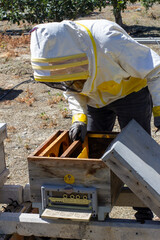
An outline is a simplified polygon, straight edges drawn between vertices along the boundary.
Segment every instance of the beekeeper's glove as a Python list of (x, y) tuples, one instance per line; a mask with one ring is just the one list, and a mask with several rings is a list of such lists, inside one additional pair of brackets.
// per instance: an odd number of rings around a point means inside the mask
[(83, 143), (87, 132), (87, 116), (84, 114), (77, 114), (72, 117), (72, 125), (69, 131), (69, 136), (72, 141), (79, 140)]
[(160, 116), (156, 116), (155, 118), (154, 116), (154, 123), (155, 127), (157, 127), (156, 133), (157, 132), (160, 130)]

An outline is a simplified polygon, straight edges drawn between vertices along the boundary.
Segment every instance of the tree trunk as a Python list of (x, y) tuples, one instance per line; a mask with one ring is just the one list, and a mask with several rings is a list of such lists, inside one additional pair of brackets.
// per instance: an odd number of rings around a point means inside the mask
[(115, 10), (114, 13), (115, 20), (117, 24), (119, 24), (122, 28), (123, 24), (122, 20), (121, 11), (119, 10)]

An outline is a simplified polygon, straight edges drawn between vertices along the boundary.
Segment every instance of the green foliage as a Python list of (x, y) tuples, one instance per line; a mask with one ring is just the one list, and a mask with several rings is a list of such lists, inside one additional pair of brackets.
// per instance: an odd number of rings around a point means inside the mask
[(113, 6), (113, 12), (120, 11), (124, 11), (127, 7), (127, 3), (131, 3), (133, 4), (137, 2), (141, 2), (143, 6), (146, 6), (144, 7), (148, 10), (149, 8), (153, 6), (153, 4), (158, 3), (160, 3), (160, 0), (109, 0), (108, 3)]
[(115, 19), (116, 23), (117, 23), (122, 26), (123, 25), (122, 21), (121, 12), (125, 10), (127, 7), (127, 3), (134, 3), (140, 0), (108, 0), (108, 2), (107, 0), (108, 4), (113, 6), (113, 12)]
[(107, 5), (105, 0), (49, 0), (0, 0), (0, 20), (4, 19), (8, 19), (8, 20), (13, 22), (14, 23), (20, 23), (21, 20), (26, 21), (30, 23), (40, 23), (48, 21), (61, 21), (64, 19), (74, 19), (80, 16), (83, 16), (90, 13), (96, 8), (100, 10)]
[(147, 11), (151, 6), (152, 8), (153, 4), (158, 3), (159, 5), (160, 1), (160, 0), (141, 0), (141, 1), (143, 5), (146, 9)]
[(32, 23), (40, 23), (54, 21), (61, 21), (65, 19), (74, 19), (80, 16), (84, 16), (92, 12), (97, 8), (100, 10), (108, 4), (113, 6), (113, 13), (115, 17), (115, 21), (121, 25), (122, 21), (121, 16), (121, 11), (123, 11), (127, 8), (127, 4), (130, 3), (141, 2), (147, 11), (155, 3), (160, 3), (160, 0), (107, 0), (109, 1), (103, 0), (0, 0), (0, 20), (6, 19), (15, 23), (20, 23), (20, 21)]
[(147, 10), (151, 7), (156, 3), (160, 3), (160, 0), (108, 0), (107, 3), (113, 6), (113, 13), (115, 17), (115, 21), (121, 25), (122, 25), (122, 23), (121, 12), (125, 10), (127, 8), (127, 4), (130, 3), (134, 4), (134, 3), (138, 2), (142, 2), (141, 3), (146, 9)]
[(116, 11), (122, 11), (127, 8), (127, 3), (134, 3), (138, 1), (136, 0), (109, 0), (108, 2), (113, 6), (113, 10)]

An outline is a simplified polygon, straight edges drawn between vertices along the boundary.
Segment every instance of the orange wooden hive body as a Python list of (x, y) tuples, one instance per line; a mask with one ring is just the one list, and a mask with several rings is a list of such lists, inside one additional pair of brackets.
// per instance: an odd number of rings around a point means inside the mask
[[(65, 176), (69, 175), (74, 178), (74, 182), (72, 182), (72, 186), (83, 187), (88, 188), (92, 187), (96, 188), (97, 192), (98, 210), (98, 217), (103, 220), (110, 211), (116, 200), (121, 188), (123, 184), (118, 177), (114, 175), (106, 165), (102, 162), (101, 157), (110, 143), (117, 135), (117, 133), (88, 133), (83, 144), (79, 141), (70, 142), (69, 137), (68, 131), (57, 131), (49, 137), (35, 152), (28, 157), (29, 179), (30, 183), (31, 197), (31, 201), (34, 203), (41, 203), (41, 186), (46, 185), (63, 185), (68, 184), (65, 181)], [(80, 158), (85, 147), (88, 156), (85, 158)]]

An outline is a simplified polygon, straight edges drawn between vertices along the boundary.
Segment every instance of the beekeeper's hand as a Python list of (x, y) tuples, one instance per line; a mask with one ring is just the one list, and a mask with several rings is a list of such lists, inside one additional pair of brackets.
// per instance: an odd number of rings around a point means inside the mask
[(160, 129), (160, 116), (156, 116), (158, 117), (154, 117), (154, 124), (157, 129), (156, 131), (157, 133)]
[(72, 121), (72, 125), (69, 131), (69, 136), (72, 141), (79, 140), (83, 143), (87, 132), (87, 118), (85, 114), (77, 114), (73, 116)]

